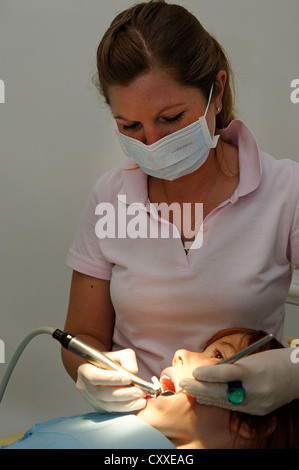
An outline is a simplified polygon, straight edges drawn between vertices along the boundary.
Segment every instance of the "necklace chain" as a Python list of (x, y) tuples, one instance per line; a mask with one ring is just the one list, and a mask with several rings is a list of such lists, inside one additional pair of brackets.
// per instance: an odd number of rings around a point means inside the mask
[[(222, 162), (223, 158), (223, 154), (222, 157), (220, 165), (217, 156), (217, 148), (216, 146), (215, 152), (215, 156), (218, 168), (212, 181), (208, 189), (204, 199), (202, 203), (204, 208), (205, 203), (206, 204), (214, 186), (215, 185), (219, 175)], [(165, 194), (167, 201), (168, 205), (170, 205), (170, 201), (164, 182), (164, 180), (162, 180), (163, 190)], [(193, 232), (195, 224), (195, 220), (191, 227), (191, 232), (192, 230)], [(190, 248), (184, 248), (187, 256), (189, 249)], [(222, 152), (223, 153), (223, 149)]]

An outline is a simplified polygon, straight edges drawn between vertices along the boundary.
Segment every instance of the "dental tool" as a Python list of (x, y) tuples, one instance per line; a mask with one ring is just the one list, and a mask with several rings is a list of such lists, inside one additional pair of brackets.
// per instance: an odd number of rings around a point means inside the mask
[(89, 363), (96, 366), (96, 367), (103, 368), (110, 370), (125, 372), (132, 378), (132, 384), (147, 392), (150, 395), (157, 396), (164, 393), (156, 376), (152, 378), (153, 383), (148, 382), (129, 372), (120, 365), (107, 356), (105, 353), (101, 352), (78, 337), (72, 334), (64, 332), (56, 328), (52, 336), (57, 340), (58, 340), (63, 347), (74, 354), (82, 358)]
[(176, 394), (177, 393), (170, 390), (164, 390), (166, 391), (162, 391), (161, 394), (163, 396), (171, 396)]
[(43, 334), (51, 335), (54, 339), (58, 340), (62, 346), (71, 352), (81, 357), (88, 362), (98, 367), (101, 367), (109, 370), (124, 371), (132, 377), (132, 384), (135, 385), (145, 391), (150, 395), (156, 397), (160, 395), (165, 395), (166, 396), (174, 394), (174, 392), (164, 391), (157, 377), (152, 377), (152, 383), (146, 381), (127, 371), (117, 363), (112, 360), (105, 354), (85, 342), (78, 337), (72, 334), (66, 333), (61, 330), (46, 326), (37, 328), (28, 334), (19, 345), (12, 357), (0, 383), (0, 403), (1, 403), (11, 376), (13, 371), (21, 356), (24, 350), (31, 340), (37, 336)]
[(157, 377), (153, 376), (152, 378), (152, 382), (156, 385), (161, 388), (161, 393), (159, 393), (163, 396), (171, 396), (176, 394), (176, 392), (169, 390), (164, 390), (163, 387), (159, 381)]
[(252, 352), (258, 348), (272, 340), (274, 337), (271, 333), (263, 338), (257, 341), (245, 348), (233, 355), (225, 359), (224, 359), (214, 365), (221, 365), (227, 363), (233, 363)]

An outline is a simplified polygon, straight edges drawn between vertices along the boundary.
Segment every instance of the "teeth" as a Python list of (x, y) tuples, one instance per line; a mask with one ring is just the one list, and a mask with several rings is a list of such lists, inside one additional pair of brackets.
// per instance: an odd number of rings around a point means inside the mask
[(160, 381), (164, 379), (170, 381), (172, 381), (170, 377), (168, 375), (164, 374), (162, 374), (161, 378), (160, 376)]
[[(160, 382), (163, 393), (163, 394), (166, 392), (170, 392), (175, 393), (175, 388), (174, 384), (172, 380), (168, 375), (163, 373), (160, 378)], [(170, 396), (170, 393), (169, 394)]]

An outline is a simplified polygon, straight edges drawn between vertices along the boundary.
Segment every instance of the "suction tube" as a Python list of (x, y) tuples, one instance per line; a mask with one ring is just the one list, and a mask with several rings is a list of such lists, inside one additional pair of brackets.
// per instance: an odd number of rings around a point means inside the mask
[(3, 377), (0, 386), (0, 402), (1, 402), (8, 384), (9, 380), (14, 369), (20, 357), (28, 343), (36, 336), (42, 334), (48, 334), (53, 335), (55, 329), (51, 327), (41, 327), (34, 330), (29, 334), (25, 337), (16, 350), (13, 356)]

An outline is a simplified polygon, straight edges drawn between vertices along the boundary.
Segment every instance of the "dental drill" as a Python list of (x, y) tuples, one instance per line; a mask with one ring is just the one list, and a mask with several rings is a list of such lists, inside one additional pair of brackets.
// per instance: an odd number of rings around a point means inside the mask
[(0, 404), (3, 397), (12, 373), (20, 357), (28, 343), (35, 337), (41, 334), (49, 334), (55, 339), (59, 341), (62, 346), (74, 354), (81, 357), (86, 361), (98, 367), (112, 370), (125, 372), (131, 376), (132, 384), (147, 392), (148, 395), (156, 397), (160, 395), (166, 396), (175, 394), (174, 392), (168, 391), (164, 391), (157, 377), (152, 377), (152, 383), (148, 382), (129, 372), (106, 355), (74, 335), (51, 327), (39, 327), (27, 335), (22, 341), (17, 348), (11, 359), (0, 384)]
[(56, 328), (52, 336), (57, 340), (58, 340), (63, 347), (74, 354), (82, 358), (87, 362), (97, 367), (112, 370), (123, 372), (125, 371), (132, 379), (132, 384), (147, 392), (147, 394), (155, 396), (164, 393), (157, 378), (153, 376), (152, 380), (156, 383), (150, 383), (127, 371), (120, 365), (114, 361), (105, 354), (74, 335), (62, 331)]

